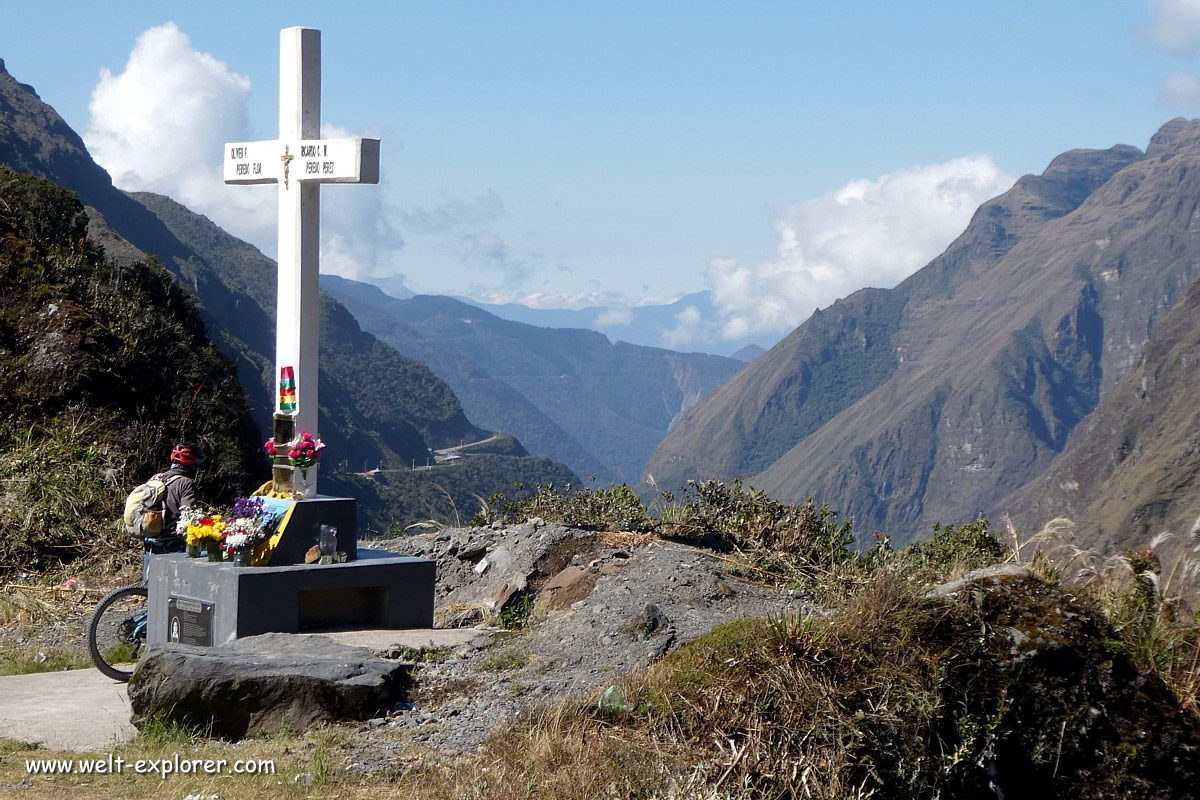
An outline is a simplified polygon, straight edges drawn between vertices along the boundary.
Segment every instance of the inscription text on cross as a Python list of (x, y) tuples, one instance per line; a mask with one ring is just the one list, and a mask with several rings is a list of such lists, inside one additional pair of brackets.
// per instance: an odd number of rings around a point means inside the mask
[[(276, 440), (306, 431), (318, 435), (319, 250), (320, 204), (320, 183), (379, 183), (379, 140), (362, 138), (320, 139), (321, 59), (320, 30), (296, 27), (280, 31), (280, 123), (278, 140), (225, 144), (224, 181), (230, 184), (278, 184), (279, 211), (276, 334)], [(279, 406), (281, 368), (293, 368), (296, 411), (285, 414)], [(277, 485), (283, 476), (276, 467)]]

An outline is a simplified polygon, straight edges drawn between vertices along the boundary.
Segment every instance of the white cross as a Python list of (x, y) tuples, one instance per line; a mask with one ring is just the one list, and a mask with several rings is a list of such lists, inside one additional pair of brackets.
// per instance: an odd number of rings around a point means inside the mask
[(278, 280), (276, 326), (276, 408), (278, 413), (280, 369), (289, 366), (294, 370), (297, 404), (295, 415), (296, 431), (317, 434), (318, 412), (319, 270), (320, 183), (379, 183), (379, 140), (359, 138), (320, 139), (321, 58), (319, 29), (295, 27), (280, 31), (280, 119), (278, 140), (225, 144), (224, 181), (230, 184), (278, 183), (279, 213), (278, 238)]

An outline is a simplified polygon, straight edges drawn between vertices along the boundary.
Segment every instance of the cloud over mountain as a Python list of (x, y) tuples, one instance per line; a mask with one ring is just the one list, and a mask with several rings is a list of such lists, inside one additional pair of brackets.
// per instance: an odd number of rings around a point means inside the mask
[[(832, 193), (785, 208), (773, 222), (778, 238), (774, 259), (750, 267), (732, 259), (712, 259), (705, 274), (722, 317), (714, 329), (724, 339), (737, 339), (753, 333), (790, 330), (815, 310), (866, 286), (890, 288), (938, 255), (965, 227), (978, 205), (1010, 188), (1015, 180), (986, 155), (972, 155), (936, 164), (916, 166), (872, 179), (855, 179)], [(713, 335), (714, 323), (705, 325), (693, 314), (681, 317), (674, 337), (680, 345), (689, 337)]]
[[(252, 82), (212, 55), (195, 50), (189, 37), (172, 22), (148, 29), (139, 36), (121, 73), (103, 69), (89, 105), (90, 123), (84, 139), (95, 160), (109, 172), (118, 188), (164, 194), (215, 220), (224, 229), (274, 255), (276, 245), (277, 193), (274, 187), (226, 186), (222, 174), (222, 147), (225, 142), (275, 138), (278, 132), (252, 133), (246, 108)], [(382, 192), (364, 187), (323, 187), (322, 271), (353, 277), (375, 273), (404, 242), (385, 215)], [(322, 129), (323, 136), (350, 136), (350, 132), (327, 124)]]

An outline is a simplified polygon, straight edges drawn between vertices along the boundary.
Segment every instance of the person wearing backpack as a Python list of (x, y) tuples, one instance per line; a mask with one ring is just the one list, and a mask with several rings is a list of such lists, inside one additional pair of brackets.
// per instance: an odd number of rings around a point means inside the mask
[(133, 490), (126, 502), (124, 521), (127, 532), (141, 538), (144, 544), (143, 582), (147, 575), (150, 555), (183, 552), (186, 548), (185, 539), (176, 534), (176, 525), (181, 510), (195, 505), (194, 482), (198, 467), (205, 461), (205, 455), (198, 443), (184, 442), (175, 445), (169, 457), (170, 465), (167, 470), (156, 474)]

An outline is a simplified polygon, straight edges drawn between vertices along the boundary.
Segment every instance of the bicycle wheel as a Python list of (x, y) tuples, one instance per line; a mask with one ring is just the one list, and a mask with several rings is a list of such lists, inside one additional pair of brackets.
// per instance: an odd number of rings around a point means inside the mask
[(148, 618), (147, 590), (145, 586), (134, 584), (116, 589), (104, 597), (93, 612), (88, 629), (87, 645), (90, 656), (98, 670), (116, 681), (127, 682), (132, 674), (133, 665), (138, 661), (145, 647)]

